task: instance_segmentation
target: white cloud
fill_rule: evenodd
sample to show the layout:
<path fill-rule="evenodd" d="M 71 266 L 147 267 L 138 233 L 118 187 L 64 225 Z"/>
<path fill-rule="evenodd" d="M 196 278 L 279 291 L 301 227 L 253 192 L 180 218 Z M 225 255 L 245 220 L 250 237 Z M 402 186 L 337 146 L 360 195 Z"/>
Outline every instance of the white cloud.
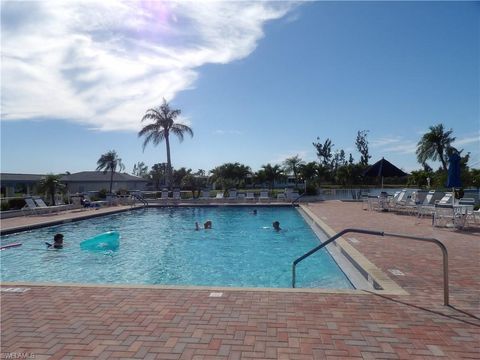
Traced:
<path fill-rule="evenodd" d="M 371 147 L 376 149 L 380 152 L 384 152 L 384 153 L 388 152 L 404 154 L 413 154 L 416 150 L 417 142 L 409 140 L 399 137 L 385 137 L 383 138 L 373 139 L 371 142 Z"/>
<path fill-rule="evenodd" d="M 242 135 L 243 133 L 242 131 L 238 130 L 226 130 L 218 129 L 214 131 L 215 136 L 216 135 Z"/>
<path fill-rule="evenodd" d="M 262 28 L 266 21 L 277 19 L 287 14 L 295 5 L 283 2 L 165 2 L 144 0 L 140 1 L 28 2 L 2 1 L 2 75 L 2 119 L 11 121 L 35 118 L 64 119 L 83 123 L 100 130 L 138 130 L 141 118 L 147 109 L 160 104 L 163 97 L 170 101 L 182 90 L 194 88 L 197 77 L 197 68 L 208 63 L 225 64 L 245 57 L 254 51 L 263 34 Z"/>
<path fill-rule="evenodd" d="M 315 160 L 314 157 L 310 151 L 304 150 L 297 150 L 295 151 L 291 151 L 279 154 L 277 157 L 269 161 L 268 162 L 268 163 L 277 164 L 281 164 L 288 158 L 294 157 L 295 156 L 299 156 L 301 160 L 307 162 Z"/>
<path fill-rule="evenodd" d="M 480 131 L 477 135 L 469 136 L 458 138 L 453 142 L 454 147 L 455 146 L 473 144 L 471 143 L 476 143 L 480 144 Z"/>

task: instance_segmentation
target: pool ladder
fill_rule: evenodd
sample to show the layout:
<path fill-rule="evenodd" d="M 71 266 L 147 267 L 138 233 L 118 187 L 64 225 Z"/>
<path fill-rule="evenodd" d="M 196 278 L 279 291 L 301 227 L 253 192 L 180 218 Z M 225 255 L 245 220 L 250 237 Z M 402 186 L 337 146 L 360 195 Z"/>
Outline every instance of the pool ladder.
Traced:
<path fill-rule="evenodd" d="M 421 241 L 433 243 L 440 247 L 443 255 L 443 277 L 444 299 L 444 305 L 449 306 L 449 295 L 448 272 L 448 253 L 445 245 L 435 238 L 419 237 L 415 236 L 391 233 L 387 233 L 382 231 L 376 231 L 363 229 L 347 228 L 334 235 L 324 242 L 303 255 L 295 260 L 292 265 L 292 288 L 295 288 L 296 282 L 296 265 L 303 260 L 333 242 L 346 233 L 358 233 L 377 236 L 388 236 L 398 238 Z"/>
<path fill-rule="evenodd" d="M 144 207 L 148 207 L 148 201 L 141 195 L 137 193 L 133 193 L 132 191 L 131 195 L 133 198 L 139 200 L 141 202 L 142 202 Z"/>

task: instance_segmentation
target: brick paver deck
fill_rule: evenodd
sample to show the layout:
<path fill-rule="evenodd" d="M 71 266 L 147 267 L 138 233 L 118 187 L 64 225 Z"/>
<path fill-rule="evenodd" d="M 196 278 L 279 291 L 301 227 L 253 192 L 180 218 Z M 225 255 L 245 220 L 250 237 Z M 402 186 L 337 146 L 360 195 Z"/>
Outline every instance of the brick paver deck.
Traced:
<path fill-rule="evenodd" d="M 354 294 L 314 292 L 222 290 L 223 297 L 209 297 L 211 289 L 176 289 L 70 286 L 27 286 L 31 289 L 23 293 L 1 292 L 1 350 L 3 358 L 14 354 L 35 355 L 35 359 L 102 359 L 111 358 L 134 359 L 229 359 L 250 358 L 273 359 L 395 359 L 480 358 L 479 256 L 480 248 L 479 228 L 463 232 L 446 229 L 432 229 L 427 218 L 415 226 L 415 217 L 362 211 L 360 203 L 323 202 L 309 205 L 313 212 L 336 231 L 350 226 L 436 237 L 447 246 L 450 256 L 451 307 L 442 306 L 441 253 L 432 245 L 389 238 L 349 235 L 357 240 L 351 244 L 410 293 L 404 296 L 385 296 L 366 292 Z M 390 268 L 400 270 L 406 275 L 397 277 L 387 272 Z"/>

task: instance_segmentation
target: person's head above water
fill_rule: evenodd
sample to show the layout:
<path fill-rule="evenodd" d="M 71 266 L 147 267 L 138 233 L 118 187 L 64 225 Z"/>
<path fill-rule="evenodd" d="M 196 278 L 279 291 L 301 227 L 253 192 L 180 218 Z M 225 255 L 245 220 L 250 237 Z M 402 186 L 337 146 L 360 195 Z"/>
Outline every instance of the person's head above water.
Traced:
<path fill-rule="evenodd" d="M 63 234 L 59 233 L 54 236 L 54 242 L 53 247 L 56 248 L 62 248 L 63 246 Z"/>
<path fill-rule="evenodd" d="M 204 224 L 204 229 L 211 229 L 212 227 L 212 222 L 211 220 L 207 220 Z"/>
<path fill-rule="evenodd" d="M 272 225 L 274 229 L 274 230 L 278 231 L 281 230 L 279 221 L 274 221 L 272 224 Z"/>

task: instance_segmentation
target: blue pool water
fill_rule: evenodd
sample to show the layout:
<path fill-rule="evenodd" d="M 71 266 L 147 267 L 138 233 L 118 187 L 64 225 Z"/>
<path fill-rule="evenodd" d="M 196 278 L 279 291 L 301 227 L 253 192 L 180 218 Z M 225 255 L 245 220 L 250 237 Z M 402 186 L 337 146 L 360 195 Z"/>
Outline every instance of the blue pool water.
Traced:
<path fill-rule="evenodd" d="M 291 266 L 295 259 L 319 244 L 319 240 L 295 208 L 257 208 L 257 215 L 253 215 L 253 207 L 192 207 L 188 208 L 152 208 L 132 211 L 4 236 L 0 239 L 2 245 L 19 242 L 22 246 L 1 251 L 1 281 L 139 284 L 258 287 L 291 287 Z M 352 288 L 351 284 L 327 252 L 321 251 L 297 265 L 297 287 Z M 117 251 L 96 252 L 80 250 L 80 241 L 108 231 L 117 231 L 121 233 L 120 246 Z M 44 242 L 52 242 L 55 233 L 63 233 L 65 246 L 62 250 L 47 250 Z M 194 225 L 197 220 L 201 224 L 208 219 L 213 222 L 213 229 L 194 231 Z M 280 221 L 282 231 L 276 232 L 271 228 L 274 220 Z"/>

